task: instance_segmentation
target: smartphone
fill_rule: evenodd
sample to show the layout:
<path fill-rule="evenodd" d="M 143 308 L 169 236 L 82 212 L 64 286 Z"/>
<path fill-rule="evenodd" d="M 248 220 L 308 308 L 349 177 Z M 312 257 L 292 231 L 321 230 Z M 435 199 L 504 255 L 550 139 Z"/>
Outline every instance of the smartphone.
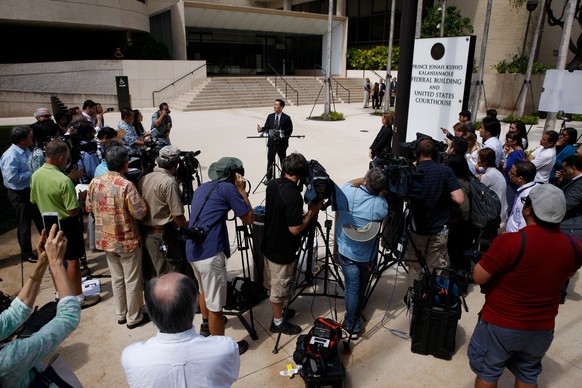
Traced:
<path fill-rule="evenodd" d="M 43 225 L 47 235 L 47 237 L 52 227 L 52 225 L 56 224 L 57 226 L 57 232 L 61 229 L 60 224 L 60 220 L 57 212 L 43 212 L 42 215 L 43 221 Z"/>

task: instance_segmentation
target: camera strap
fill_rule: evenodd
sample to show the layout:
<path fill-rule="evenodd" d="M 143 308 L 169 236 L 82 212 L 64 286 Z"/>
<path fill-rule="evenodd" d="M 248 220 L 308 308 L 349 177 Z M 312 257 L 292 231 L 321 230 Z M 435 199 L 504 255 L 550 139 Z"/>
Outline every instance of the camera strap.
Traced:
<path fill-rule="evenodd" d="M 217 189 L 220 184 L 220 181 L 218 181 L 215 185 L 208 193 L 192 225 L 194 226 L 198 220 L 201 213 L 209 198 L 213 192 Z M 214 225 L 213 223 L 209 229 L 211 229 Z"/>

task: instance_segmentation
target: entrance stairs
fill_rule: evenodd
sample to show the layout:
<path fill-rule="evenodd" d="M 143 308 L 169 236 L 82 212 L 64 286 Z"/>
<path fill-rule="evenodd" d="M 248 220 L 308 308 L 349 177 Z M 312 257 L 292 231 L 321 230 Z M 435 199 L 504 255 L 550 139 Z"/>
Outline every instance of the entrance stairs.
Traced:
<path fill-rule="evenodd" d="M 185 111 L 196 111 L 271 106 L 275 99 L 283 99 L 290 105 L 313 105 L 317 99 L 317 104 L 325 104 L 325 91 L 323 87 L 324 77 L 304 77 L 284 76 L 285 81 L 299 94 L 294 92 L 291 88 L 287 87 L 287 96 L 285 96 L 285 84 L 280 77 L 269 77 L 219 77 L 209 78 L 195 86 L 189 91 L 171 101 L 170 106 L 174 109 Z M 350 102 L 360 101 L 361 97 L 360 92 L 362 81 L 356 78 L 336 78 L 343 86 L 351 91 Z M 348 92 L 342 88 L 336 85 L 336 81 L 332 80 L 332 88 L 335 103 L 348 103 Z"/>

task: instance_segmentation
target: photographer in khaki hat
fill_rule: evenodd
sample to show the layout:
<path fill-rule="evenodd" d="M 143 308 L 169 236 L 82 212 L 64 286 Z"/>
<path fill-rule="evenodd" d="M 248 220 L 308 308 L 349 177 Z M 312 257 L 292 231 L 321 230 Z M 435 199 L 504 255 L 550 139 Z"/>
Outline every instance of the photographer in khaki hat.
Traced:
<path fill-rule="evenodd" d="M 157 277 L 168 272 L 179 272 L 187 274 L 186 268 L 185 253 L 178 239 L 177 228 L 187 228 L 187 221 L 184 215 L 184 210 L 179 185 L 176 179 L 180 156 L 180 150 L 173 146 L 163 146 L 160 151 L 153 171 L 142 178 L 138 184 L 138 189 L 148 206 L 149 212 L 142 221 L 141 226 L 143 240 L 151 261 L 144 260 L 144 271 L 146 278 Z"/>
<path fill-rule="evenodd" d="M 573 237 L 560 231 L 560 224 L 566 212 L 566 202 L 563 192 L 551 184 L 539 184 L 532 188 L 524 202 L 522 213 L 527 225 L 518 232 L 502 234 L 494 240 L 490 248 L 484 253 L 474 269 L 474 282 L 481 285 L 487 284 L 485 303 L 480 313 L 480 317 L 468 347 L 468 357 L 471 368 L 476 375 L 476 387 L 494 387 L 506 367 L 515 375 L 515 387 L 536 386 L 538 377 L 542 370 L 541 361 L 552 342 L 561 289 L 565 281 L 582 266 L 582 245 Z"/>
<path fill-rule="evenodd" d="M 187 259 L 191 264 L 199 286 L 200 299 L 199 301 L 203 322 L 200 329 L 200 335 L 224 335 L 225 331 L 223 314 L 222 309 L 226 302 L 227 283 L 226 260 L 230 255 L 230 248 L 226 221 L 228 212 L 232 209 L 236 217 L 240 218 L 245 225 L 250 225 L 254 220 L 254 216 L 248 196 L 245 190 L 246 186 L 243 163 L 238 159 L 233 157 L 223 157 L 218 161 L 211 164 L 208 171 L 211 181 L 203 184 L 195 190 L 192 200 L 189 227 L 202 229 L 206 235 L 205 241 L 197 242 L 189 239 L 186 244 Z M 248 349 L 248 342 L 243 340 L 238 342 L 240 355 Z"/>

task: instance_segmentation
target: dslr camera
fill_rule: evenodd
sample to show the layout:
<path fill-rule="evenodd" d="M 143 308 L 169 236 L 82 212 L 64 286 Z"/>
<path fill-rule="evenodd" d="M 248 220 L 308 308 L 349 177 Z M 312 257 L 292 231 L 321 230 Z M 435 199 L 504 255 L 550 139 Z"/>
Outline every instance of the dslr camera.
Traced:
<path fill-rule="evenodd" d="M 199 245 L 203 244 L 207 237 L 207 232 L 204 228 L 200 227 L 192 227 L 185 229 L 180 229 L 179 234 L 179 238 L 181 241 L 192 240 L 195 244 Z"/>

